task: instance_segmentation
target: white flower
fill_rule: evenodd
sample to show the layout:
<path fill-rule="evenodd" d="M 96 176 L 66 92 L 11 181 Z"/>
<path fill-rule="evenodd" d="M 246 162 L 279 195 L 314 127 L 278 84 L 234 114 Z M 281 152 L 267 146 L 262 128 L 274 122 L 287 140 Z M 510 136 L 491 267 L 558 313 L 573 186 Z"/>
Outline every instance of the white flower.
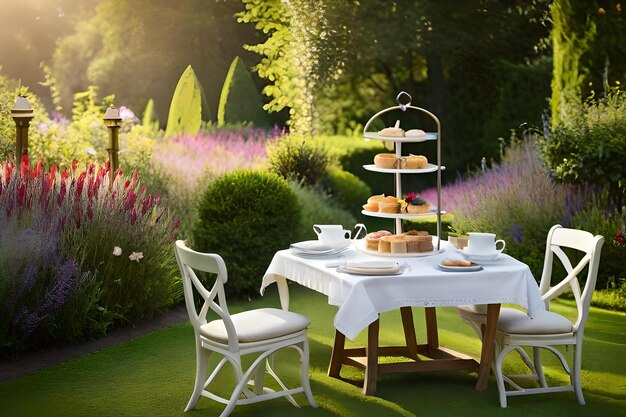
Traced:
<path fill-rule="evenodd" d="M 135 261 L 139 262 L 144 257 L 142 252 L 133 252 L 130 256 L 129 254 L 129 258 L 131 261 Z"/>
<path fill-rule="evenodd" d="M 114 256 L 120 256 L 122 253 L 122 249 L 120 247 L 116 246 L 114 246 L 113 253 Z"/>

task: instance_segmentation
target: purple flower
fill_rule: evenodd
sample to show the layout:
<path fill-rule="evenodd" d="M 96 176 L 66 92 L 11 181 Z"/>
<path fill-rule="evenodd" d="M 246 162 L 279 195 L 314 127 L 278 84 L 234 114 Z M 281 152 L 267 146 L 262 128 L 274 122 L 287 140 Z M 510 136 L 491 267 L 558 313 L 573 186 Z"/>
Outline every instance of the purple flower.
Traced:
<path fill-rule="evenodd" d="M 522 226 L 518 224 L 514 224 L 509 228 L 509 232 L 511 236 L 513 241 L 517 243 L 521 243 L 523 241 Z"/>

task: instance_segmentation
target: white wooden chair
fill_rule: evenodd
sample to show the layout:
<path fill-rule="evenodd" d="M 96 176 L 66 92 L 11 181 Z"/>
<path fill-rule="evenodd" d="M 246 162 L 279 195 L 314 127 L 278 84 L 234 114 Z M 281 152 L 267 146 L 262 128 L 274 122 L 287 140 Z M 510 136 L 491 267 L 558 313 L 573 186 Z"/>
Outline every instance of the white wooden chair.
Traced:
<path fill-rule="evenodd" d="M 299 407 L 291 395 L 303 392 L 311 406 L 317 407 L 310 388 L 308 372 L 309 362 L 309 349 L 307 336 L 308 318 L 292 312 L 271 308 L 263 308 L 230 315 L 227 306 L 224 289 L 227 278 L 227 271 L 225 263 L 219 255 L 197 252 L 187 247 L 184 241 L 178 240 L 175 244 L 175 253 L 182 274 L 186 306 L 195 335 L 196 345 L 196 374 L 194 391 L 184 411 L 194 409 L 201 395 L 227 405 L 220 417 L 227 417 L 237 405 L 248 404 L 285 396 L 294 406 Z M 301 386 L 289 390 L 273 370 L 273 354 L 285 347 L 293 348 L 300 353 L 301 369 Z M 209 390 L 210 385 L 226 363 L 230 363 L 234 371 L 236 387 L 229 398 L 224 398 Z M 208 292 L 198 278 L 195 271 L 203 271 L 216 275 L 213 287 Z M 283 390 L 275 391 L 263 384 L 265 370 L 271 375 Z M 213 352 L 223 356 L 207 378 L 209 359 Z M 242 366 L 242 356 L 250 354 L 258 355 L 245 372 Z M 207 323 L 207 315 L 210 309 L 220 317 Z M 200 296 L 201 309 L 197 311 L 194 294 L 194 288 Z"/>
<path fill-rule="evenodd" d="M 581 386 L 581 369 L 583 334 L 589 311 L 592 295 L 595 287 L 604 237 L 580 230 L 564 228 L 556 224 L 549 231 L 540 288 L 546 309 L 531 319 L 525 312 L 511 308 L 502 308 L 498 322 L 496 338 L 496 354 L 493 367 L 497 382 L 501 407 L 507 407 L 507 396 L 568 391 L 574 391 L 580 405 L 585 403 Z M 547 386 L 541 360 L 541 349 L 545 349 L 556 355 L 570 379 L 569 385 L 557 386 Z M 577 308 L 577 316 L 574 322 L 559 314 L 549 311 L 550 301 L 568 290 L 572 290 Z M 479 308 L 468 306 L 460 306 L 457 310 L 461 318 L 470 323 L 481 339 L 487 315 Z M 531 374 L 515 375 L 504 375 L 502 369 L 504 359 L 513 350 L 517 351 L 531 371 Z M 559 283 L 551 288 L 554 254 L 560 260 L 567 274 Z M 567 360 L 561 351 L 553 347 L 558 345 L 572 346 L 571 370 Z M 520 379 L 538 380 L 540 387 L 535 388 L 524 388 L 514 381 Z M 583 258 L 574 266 L 563 248 L 569 251 L 577 250 Z M 578 276 L 587 267 L 586 279 L 582 291 Z M 532 347 L 532 361 L 522 346 Z M 514 389 L 507 391 L 505 383 Z"/>

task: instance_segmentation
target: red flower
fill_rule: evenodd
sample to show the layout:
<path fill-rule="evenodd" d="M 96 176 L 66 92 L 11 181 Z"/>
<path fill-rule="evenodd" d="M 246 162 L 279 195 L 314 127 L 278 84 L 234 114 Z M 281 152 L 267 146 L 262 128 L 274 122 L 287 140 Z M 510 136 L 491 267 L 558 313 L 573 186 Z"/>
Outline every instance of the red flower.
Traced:
<path fill-rule="evenodd" d="M 76 195 L 79 199 L 80 197 L 83 189 L 84 183 L 86 177 L 86 173 L 84 170 L 80 175 L 77 182 L 76 193 Z"/>
<path fill-rule="evenodd" d="M 406 203 L 411 203 L 412 200 L 417 197 L 417 193 L 413 192 L 407 194 L 405 198 L 404 199 Z"/>

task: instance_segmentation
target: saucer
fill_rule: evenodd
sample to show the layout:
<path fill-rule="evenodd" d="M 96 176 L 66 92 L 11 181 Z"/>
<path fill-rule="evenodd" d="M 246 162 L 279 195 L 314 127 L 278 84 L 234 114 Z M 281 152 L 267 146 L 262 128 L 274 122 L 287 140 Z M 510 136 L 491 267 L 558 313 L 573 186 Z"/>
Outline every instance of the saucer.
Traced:
<path fill-rule="evenodd" d="M 335 252 L 344 249 L 350 245 L 351 241 L 348 240 L 340 242 L 336 245 L 332 245 L 324 244 L 318 240 L 309 240 L 311 241 L 306 241 L 294 243 L 290 245 L 290 248 L 302 252 L 313 253 L 318 254 Z"/>
<path fill-rule="evenodd" d="M 463 257 L 468 260 L 474 262 L 478 262 L 493 261 L 502 253 L 497 251 L 485 254 L 481 254 L 471 253 L 465 250 L 459 250 Z"/>

